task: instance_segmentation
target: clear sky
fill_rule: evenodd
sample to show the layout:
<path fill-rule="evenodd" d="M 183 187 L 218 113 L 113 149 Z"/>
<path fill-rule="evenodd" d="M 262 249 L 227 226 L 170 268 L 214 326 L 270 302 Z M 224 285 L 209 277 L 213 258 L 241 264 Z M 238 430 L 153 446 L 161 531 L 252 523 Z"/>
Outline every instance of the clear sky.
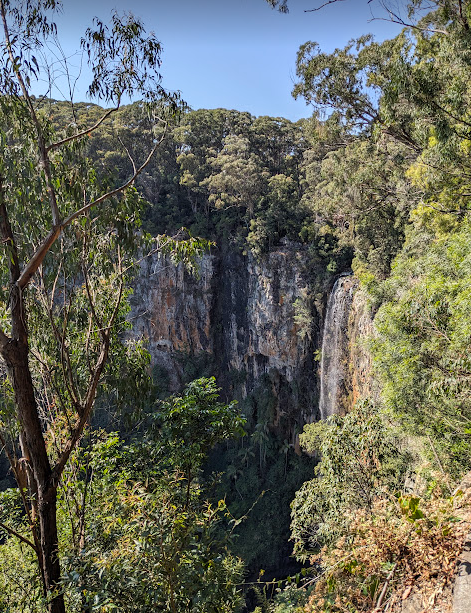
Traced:
<path fill-rule="evenodd" d="M 326 52 L 343 46 L 351 39 L 371 31 L 379 41 L 399 33 L 399 27 L 387 21 L 371 18 L 384 16 L 378 0 L 344 0 L 328 6 L 317 12 L 303 12 L 323 4 L 314 0 L 289 0 L 289 14 L 280 14 L 262 0 L 64 0 L 64 11 L 57 19 L 61 42 L 66 53 L 70 54 L 79 47 L 80 38 L 95 15 L 107 22 L 113 9 L 131 11 L 142 19 L 148 31 L 154 31 L 163 46 L 162 67 L 163 85 L 169 89 L 181 91 L 184 99 L 193 109 L 225 107 L 260 115 L 282 116 L 294 120 L 309 116 L 312 111 L 302 100 L 295 101 L 291 95 L 295 74 L 296 53 L 300 45 L 309 40 L 317 41 Z M 86 88 L 79 83 L 75 95 L 76 100 L 84 100 Z M 52 97 L 61 97 L 56 90 Z"/>

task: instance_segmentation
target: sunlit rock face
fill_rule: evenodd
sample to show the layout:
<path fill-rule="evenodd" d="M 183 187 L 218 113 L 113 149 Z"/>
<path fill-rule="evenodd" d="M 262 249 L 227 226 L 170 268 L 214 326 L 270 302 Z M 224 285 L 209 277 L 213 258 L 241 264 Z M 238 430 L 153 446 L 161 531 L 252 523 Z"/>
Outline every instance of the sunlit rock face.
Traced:
<path fill-rule="evenodd" d="M 359 288 L 354 294 L 351 307 L 348 326 L 349 348 L 349 369 L 347 381 L 347 387 L 349 394 L 348 405 L 353 406 L 358 400 L 369 397 L 377 398 L 379 391 L 375 385 L 372 370 L 371 356 L 368 350 L 368 340 L 372 338 L 375 332 L 373 320 L 373 315 L 368 307 L 366 294 Z"/>
<path fill-rule="evenodd" d="M 294 304 L 305 284 L 302 271 L 302 255 L 288 249 L 273 251 L 260 261 L 256 261 L 253 257 L 244 258 L 244 265 L 235 259 L 227 259 L 222 263 L 225 269 L 222 273 L 225 285 L 222 300 L 222 315 L 224 346 L 229 369 L 245 370 L 253 384 L 261 375 L 276 372 L 291 382 L 305 363 L 309 348 L 308 338 L 301 339 L 294 318 L 295 313 Z M 239 276 L 236 269 L 243 270 L 243 275 Z M 251 384 L 244 390 L 247 394 Z"/>
<path fill-rule="evenodd" d="M 374 333 L 373 321 L 364 296 L 353 276 L 345 275 L 337 279 L 330 293 L 324 296 L 324 315 L 320 316 L 312 303 L 309 307 L 311 320 L 307 334 L 302 334 L 296 318 L 296 302 L 305 299 L 309 282 L 308 255 L 299 245 L 287 243 L 260 258 L 228 250 L 216 251 L 203 257 L 199 263 L 197 276 L 191 274 L 181 265 L 175 265 L 167 258 L 152 257 L 144 259 L 134 285 L 131 316 L 134 336 L 147 340 L 153 368 L 164 374 L 170 392 L 179 390 L 192 377 L 215 374 L 226 398 L 252 401 L 254 417 L 260 418 L 261 405 L 270 405 L 268 418 L 271 425 L 280 427 L 296 441 L 295 430 L 300 431 L 303 424 L 329 415 L 348 411 L 358 399 L 372 394 L 371 364 L 365 340 Z M 321 363 L 314 361 L 314 354 L 321 348 Z"/>
<path fill-rule="evenodd" d="M 179 389 L 185 381 L 185 363 L 192 360 L 207 365 L 208 374 L 215 374 L 227 397 L 245 398 L 263 385 L 275 400 L 270 423 L 277 423 L 285 413 L 297 411 L 296 422 L 311 421 L 317 417 L 317 382 L 314 352 L 318 344 L 318 317 L 314 308 L 310 333 L 301 337 L 299 328 L 295 321 L 295 301 L 305 295 L 308 274 L 306 253 L 297 245 L 288 243 L 258 259 L 232 251 L 216 252 L 201 259 L 198 279 L 185 271 L 182 265 L 175 266 L 167 259 L 155 256 L 142 261 L 140 273 L 135 283 L 132 308 L 133 335 L 147 339 L 153 366 L 167 371 L 171 391 Z"/>
<path fill-rule="evenodd" d="M 131 319 L 134 336 L 146 339 L 153 366 L 158 366 L 168 371 L 170 391 L 180 389 L 183 375 L 183 367 L 178 357 L 185 354 L 213 353 L 213 340 L 211 315 L 215 293 L 214 282 L 216 257 L 204 256 L 199 264 L 198 277 L 192 275 L 181 265 L 174 265 L 169 259 L 152 256 L 144 259 L 140 266 L 140 273 L 134 281 L 134 293 L 131 300 Z"/>

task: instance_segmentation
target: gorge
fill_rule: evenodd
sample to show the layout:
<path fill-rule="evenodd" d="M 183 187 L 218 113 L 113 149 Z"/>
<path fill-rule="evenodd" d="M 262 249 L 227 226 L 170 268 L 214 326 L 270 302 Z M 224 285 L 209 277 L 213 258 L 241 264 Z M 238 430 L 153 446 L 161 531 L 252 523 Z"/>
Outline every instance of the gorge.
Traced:
<path fill-rule="evenodd" d="M 235 547 L 248 563 L 251 573 L 262 566 L 270 576 L 282 576 L 298 568 L 290 558 L 289 529 L 289 504 L 295 492 L 312 473 L 314 461 L 300 451 L 299 438 L 305 424 L 324 418 L 335 411 L 344 412 L 353 398 L 353 382 L 360 378 L 353 365 L 362 363 L 358 346 L 360 337 L 354 320 L 359 307 L 351 309 L 356 283 L 351 276 L 330 277 L 322 282 L 325 293 L 317 302 L 309 298 L 313 282 L 307 250 L 299 243 L 284 240 L 280 246 L 259 257 L 226 248 L 212 250 L 200 259 L 196 276 L 165 258 L 154 256 L 141 262 L 131 301 L 132 335 L 146 339 L 154 375 L 164 394 L 179 392 L 190 379 L 214 374 L 226 401 L 237 399 L 241 411 L 247 420 L 247 442 L 214 453 L 209 468 L 235 474 L 237 478 L 224 478 L 220 496 L 226 496 L 234 513 L 251 505 L 255 506 L 242 528 Z M 326 395 L 331 395 L 326 414 Z M 302 306 L 305 319 L 298 317 Z M 268 492 L 257 502 L 263 491 Z M 321 363 L 315 358 L 321 353 Z"/>
<path fill-rule="evenodd" d="M 109 25 L 95 18 L 79 43 L 91 70 L 87 101 L 74 102 L 75 76 L 68 52 L 49 55 L 65 22 L 54 17 L 64 3 L 46 0 L 0 0 L 3 28 L 0 79 L 0 359 L 0 610 L 15 613 L 146 613 L 157 610 L 167 613 L 450 613 L 456 570 L 468 585 L 469 557 L 458 562 L 471 527 L 471 117 L 471 0 L 409 0 L 406 21 L 379 2 L 401 33 L 383 42 L 365 34 L 347 43 L 329 51 L 311 39 L 299 48 L 293 94 L 308 103 L 312 116 L 293 120 L 221 108 L 192 110 L 178 92 L 165 89 L 161 42 L 132 13 L 113 13 Z M 182 49 L 187 14 L 182 9 L 177 32 Z M 291 0 L 268 0 L 286 13 Z M 211 30 L 225 44 L 226 25 Z M 246 50 L 253 54 L 251 42 L 236 31 Z M 455 588 L 455 600 L 464 602 L 463 592 Z M 256 89 L 250 84 L 246 109 Z"/>

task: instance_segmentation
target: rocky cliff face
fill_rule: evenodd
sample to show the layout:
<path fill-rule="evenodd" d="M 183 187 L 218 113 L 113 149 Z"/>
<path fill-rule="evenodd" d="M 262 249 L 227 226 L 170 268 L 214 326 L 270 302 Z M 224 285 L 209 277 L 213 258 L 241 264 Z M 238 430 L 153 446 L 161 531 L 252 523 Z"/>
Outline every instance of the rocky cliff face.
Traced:
<path fill-rule="evenodd" d="M 287 244 L 256 261 L 255 257 L 227 251 L 204 256 L 200 262 L 199 278 L 190 275 L 181 265 L 175 266 L 168 259 L 155 257 L 144 260 L 135 284 L 131 315 L 135 334 L 146 338 L 154 367 L 167 373 L 170 392 L 178 389 L 185 383 L 187 364 L 193 362 L 196 366 L 192 374 L 198 376 L 198 365 L 207 367 L 211 374 L 215 374 L 227 397 L 252 400 L 253 412 L 257 412 L 261 399 L 254 399 L 254 394 L 270 397 L 270 422 L 277 426 L 288 415 L 289 428 L 317 418 L 318 388 L 315 374 L 317 366 L 312 357 L 318 344 L 317 316 L 314 311 L 311 333 L 301 337 L 295 319 L 295 301 L 305 296 L 308 277 L 305 252 L 296 245 Z"/>
<path fill-rule="evenodd" d="M 133 326 L 133 335 L 146 339 L 151 357 L 153 367 L 160 367 L 168 374 L 170 391 L 175 391 L 183 385 L 183 367 L 179 355 L 187 354 L 213 353 L 214 349 L 211 327 L 211 316 L 215 294 L 215 258 L 211 256 L 204 256 L 199 264 L 199 277 L 194 277 L 187 272 L 182 265 L 175 266 L 169 259 L 155 256 L 144 259 L 140 266 L 140 273 L 134 282 L 134 293 L 131 300 L 131 318 Z"/>
<path fill-rule="evenodd" d="M 247 416 L 281 429 L 284 435 L 296 442 L 295 432 L 301 430 L 304 424 L 319 418 L 319 364 L 313 359 L 322 339 L 321 318 L 312 304 L 308 305 L 310 320 L 307 333 L 301 334 L 296 311 L 296 304 L 305 301 L 309 280 L 308 257 L 299 245 L 288 243 L 258 259 L 227 250 L 203 256 L 199 264 L 199 277 L 193 276 L 180 265 L 176 266 L 167 259 L 156 256 L 144 260 L 135 283 L 132 301 L 132 317 L 135 335 L 146 338 L 154 367 L 160 378 L 166 381 L 168 392 L 178 391 L 189 379 L 214 373 L 227 401 L 234 397 L 243 402 Z M 372 318 L 366 303 L 366 298 L 353 277 L 341 277 L 334 286 L 340 289 L 339 305 L 346 308 L 330 323 L 339 330 L 331 330 L 327 336 L 338 339 L 337 358 L 341 381 L 335 381 L 338 411 L 345 412 L 361 397 L 371 394 L 371 363 L 364 339 L 373 333 Z M 328 319 L 327 295 L 324 318 Z"/>
<path fill-rule="evenodd" d="M 367 348 L 367 339 L 374 335 L 374 331 L 373 316 L 368 306 L 365 293 L 359 288 L 354 295 L 350 311 L 348 326 L 348 330 L 349 370 L 347 382 L 347 387 L 349 391 L 348 405 L 353 406 L 359 399 L 377 395 L 378 391 L 375 388 L 372 373 L 372 369 L 371 358 Z"/>

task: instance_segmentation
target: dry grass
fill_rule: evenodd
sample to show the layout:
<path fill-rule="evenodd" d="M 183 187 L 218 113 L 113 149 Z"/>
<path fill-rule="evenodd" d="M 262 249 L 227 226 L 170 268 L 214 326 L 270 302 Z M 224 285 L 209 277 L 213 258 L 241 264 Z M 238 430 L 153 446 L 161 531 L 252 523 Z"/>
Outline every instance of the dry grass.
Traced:
<path fill-rule="evenodd" d="M 305 608 L 305 613 L 331 612 L 335 613 L 378 612 L 401 613 L 406 602 L 410 611 L 416 613 L 448 613 L 451 609 L 451 596 L 457 560 L 462 550 L 465 538 L 470 530 L 470 504 L 471 490 L 446 498 L 438 488 L 436 492 L 428 499 L 411 496 L 389 499 L 378 499 L 370 511 L 358 511 L 351 515 L 348 535 L 339 540 L 333 549 L 324 549 L 312 562 L 320 565 L 322 569 L 313 592 Z"/>

